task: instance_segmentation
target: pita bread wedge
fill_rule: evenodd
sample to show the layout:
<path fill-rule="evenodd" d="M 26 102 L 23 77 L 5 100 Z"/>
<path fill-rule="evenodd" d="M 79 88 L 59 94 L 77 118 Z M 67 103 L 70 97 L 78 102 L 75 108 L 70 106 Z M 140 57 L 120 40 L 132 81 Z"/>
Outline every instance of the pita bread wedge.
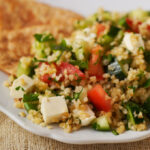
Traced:
<path fill-rule="evenodd" d="M 42 26 L 35 26 L 27 28 L 17 30 L 13 31 L 3 31 L 0 35 L 0 70 L 7 73 L 8 74 L 14 74 L 20 57 L 25 56 L 29 56 L 33 55 L 31 53 L 32 42 L 33 44 L 34 39 L 33 35 L 36 33 L 41 33 L 45 32 L 52 33 L 57 39 L 59 35 L 60 36 L 66 36 L 66 33 L 64 32 L 64 28 L 62 28 L 62 26 L 57 25 L 57 28 L 55 27 L 50 28 L 50 26 L 48 25 L 44 25 Z M 53 29 L 55 28 L 55 30 Z"/>
<path fill-rule="evenodd" d="M 45 31 L 51 32 L 56 38 L 60 35 L 64 36 L 68 36 L 72 33 L 73 29 L 73 22 L 76 20 L 82 19 L 83 18 L 79 15 L 68 10 L 57 8 L 44 4 L 39 3 L 34 1 L 35 0 L 0 0 L 0 69 L 5 72 L 9 74 L 13 74 L 15 72 L 18 62 L 19 58 L 23 56 L 30 56 L 31 54 L 31 47 L 33 40 L 33 35 L 36 33 L 41 33 Z"/>
<path fill-rule="evenodd" d="M 79 15 L 75 13 L 68 10 L 60 9 L 62 8 L 57 8 L 44 4 L 36 2 L 32 0 L 0 0 L 0 30 L 11 30 L 38 25 L 53 24 L 58 24 L 58 23 L 67 28 L 69 28 L 66 30 L 72 31 L 73 28 L 72 23 L 77 19 L 81 19 L 83 18 Z"/>

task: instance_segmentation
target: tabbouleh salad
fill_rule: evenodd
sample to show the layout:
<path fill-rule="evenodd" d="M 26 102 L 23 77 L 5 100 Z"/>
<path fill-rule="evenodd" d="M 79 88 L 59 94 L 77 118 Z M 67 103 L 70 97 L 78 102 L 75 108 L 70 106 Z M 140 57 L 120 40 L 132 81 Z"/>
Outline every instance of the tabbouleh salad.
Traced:
<path fill-rule="evenodd" d="M 75 30 L 69 38 L 59 39 L 56 40 L 51 34 L 46 33 L 34 35 L 35 39 L 32 49 L 35 57 L 21 57 L 16 74 L 8 80 L 7 85 L 10 89 L 10 94 L 14 99 L 16 108 L 24 108 L 27 112 L 27 117 L 29 119 L 33 122 L 42 126 L 47 126 L 53 123 L 59 123 L 59 126 L 67 132 L 71 132 L 79 129 L 84 126 L 89 126 L 98 131 L 111 131 L 116 135 L 120 134 L 128 130 L 132 130 L 139 131 L 146 130 L 149 123 L 150 115 L 150 12 L 140 9 L 134 10 L 128 13 L 123 13 L 104 11 L 103 9 L 99 9 L 95 14 L 84 20 L 78 21 L 75 24 Z M 25 117 L 26 115 L 23 111 L 20 115 Z"/>

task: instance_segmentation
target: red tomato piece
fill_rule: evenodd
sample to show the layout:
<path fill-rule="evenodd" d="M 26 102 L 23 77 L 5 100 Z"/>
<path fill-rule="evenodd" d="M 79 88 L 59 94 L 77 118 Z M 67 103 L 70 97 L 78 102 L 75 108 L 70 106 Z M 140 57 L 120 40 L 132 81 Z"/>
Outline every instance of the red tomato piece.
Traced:
<path fill-rule="evenodd" d="M 100 50 L 102 50 L 102 48 L 99 44 L 98 46 L 92 49 L 91 52 L 92 53 L 91 58 L 89 62 L 88 69 L 88 74 L 91 76 L 96 76 L 98 80 L 102 80 L 103 78 L 103 72 L 104 74 L 103 70 L 102 65 L 100 61 Z"/>
<path fill-rule="evenodd" d="M 70 74 L 76 75 L 75 78 L 76 81 L 78 78 L 79 77 L 83 79 L 84 77 L 85 79 L 85 74 L 76 67 L 71 64 L 70 64 L 66 62 L 62 62 L 58 67 L 57 72 L 57 74 L 61 74 L 64 75 L 64 72 L 66 70 L 68 75 L 72 75 Z M 64 76 L 60 79 L 63 80 L 64 78 Z"/>
<path fill-rule="evenodd" d="M 150 25 L 147 25 L 147 29 L 150 33 Z"/>
<path fill-rule="evenodd" d="M 88 97 L 91 102 L 99 111 L 102 110 L 106 112 L 110 111 L 111 109 L 111 100 L 110 98 L 104 90 L 101 85 L 97 84 L 98 85 L 95 85 L 92 89 L 88 91 Z"/>
<path fill-rule="evenodd" d="M 127 17 L 126 22 L 130 28 L 131 30 L 132 31 L 138 33 L 139 33 L 139 24 L 140 26 L 142 22 L 140 21 L 139 21 L 135 24 L 132 23 L 134 22 L 130 19 L 128 18 Z M 129 29 L 129 31 L 130 31 L 130 30 Z"/>
<path fill-rule="evenodd" d="M 43 63 L 47 65 L 51 65 L 47 62 L 40 62 L 38 66 L 39 66 L 40 68 Z"/>
<path fill-rule="evenodd" d="M 40 75 L 40 80 L 50 85 L 52 83 L 53 79 L 51 77 L 52 72 L 50 72 L 45 74 L 41 76 Z M 42 65 L 43 64 L 44 64 L 48 66 L 48 67 L 52 69 L 56 69 L 57 71 L 57 65 L 54 63 L 50 64 L 47 62 L 40 62 L 39 65 L 39 69 Z"/>
<path fill-rule="evenodd" d="M 131 29 L 133 25 L 133 21 L 131 19 L 127 18 L 126 17 L 126 22 Z"/>
<path fill-rule="evenodd" d="M 44 74 L 44 75 L 40 77 L 40 80 L 50 85 L 52 83 L 53 79 L 52 80 L 50 74 Z"/>
<path fill-rule="evenodd" d="M 103 33 L 106 28 L 103 24 L 97 24 L 97 34 L 98 38 L 100 34 L 101 35 L 102 31 Z"/>

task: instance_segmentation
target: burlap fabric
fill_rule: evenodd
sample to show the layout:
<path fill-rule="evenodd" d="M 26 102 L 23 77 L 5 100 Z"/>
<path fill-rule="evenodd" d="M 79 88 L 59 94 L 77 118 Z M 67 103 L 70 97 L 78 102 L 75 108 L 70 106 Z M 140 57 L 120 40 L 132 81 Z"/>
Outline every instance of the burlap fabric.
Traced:
<path fill-rule="evenodd" d="M 15 123 L 7 117 L 7 116 L 0 112 L 0 150 L 150 150 L 150 139 L 147 139 L 139 142 L 124 144 L 104 144 L 84 145 L 74 145 L 66 144 L 53 140 L 46 138 L 41 137 L 28 132 L 29 131 L 26 131 L 20 127 Z"/>

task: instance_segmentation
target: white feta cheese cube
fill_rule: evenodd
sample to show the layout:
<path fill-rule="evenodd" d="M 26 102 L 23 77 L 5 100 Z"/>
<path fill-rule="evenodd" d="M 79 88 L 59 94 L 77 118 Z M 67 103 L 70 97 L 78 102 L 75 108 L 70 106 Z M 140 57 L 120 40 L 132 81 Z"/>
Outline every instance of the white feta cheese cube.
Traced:
<path fill-rule="evenodd" d="M 19 79 L 14 80 L 14 81 L 11 87 L 10 88 L 10 96 L 12 96 L 14 98 L 23 98 L 24 93 L 28 91 L 34 84 L 34 83 L 33 79 L 27 76 L 27 75 L 23 75 L 18 78 Z"/>
<path fill-rule="evenodd" d="M 125 35 L 123 39 L 123 43 L 126 48 L 134 54 L 136 54 L 137 50 L 141 47 L 145 48 L 144 47 L 144 43 L 142 38 L 140 34 L 129 33 L 125 33 Z"/>
<path fill-rule="evenodd" d="M 75 109 L 73 112 L 74 113 L 74 117 L 78 117 L 81 121 L 81 125 L 83 126 L 87 126 L 88 125 L 96 118 L 94 113 L 91 109 L 87 104 L 82 105 L 79 109 Z"/>
<path fill-rule="evenodd" d="M 41 112 L 43 116 L 43 118 L 46 124 L 47 122 L 47 124 L 50 123 L 58 122 L 62 119 L 63 115 L 67 113 L 68 111 L 67 105 L 65 100 L 63 96 L 57 96 L 55 97 L 48 97 L 50 98 L 45 97 L 42 99 L 41 108 Z"/>

